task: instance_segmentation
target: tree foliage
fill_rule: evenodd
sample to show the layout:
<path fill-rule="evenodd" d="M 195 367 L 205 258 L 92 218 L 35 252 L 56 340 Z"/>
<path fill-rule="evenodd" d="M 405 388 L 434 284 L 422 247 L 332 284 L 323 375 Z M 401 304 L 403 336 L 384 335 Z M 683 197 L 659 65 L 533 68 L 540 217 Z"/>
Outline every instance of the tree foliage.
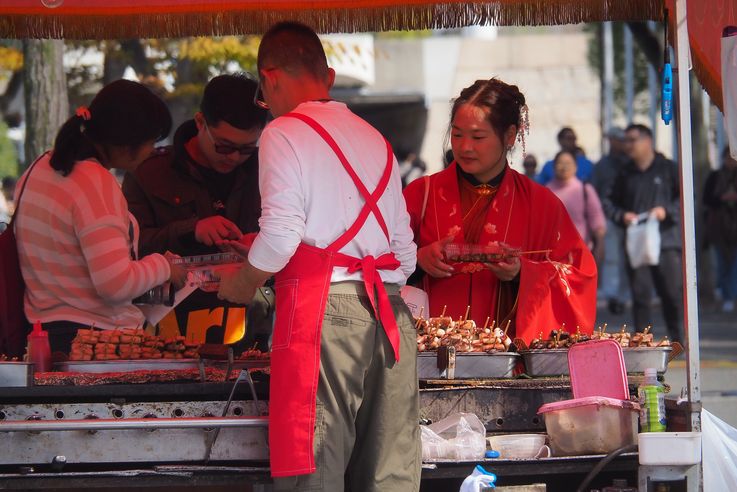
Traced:
<path fill-rule="evenodd" d="M 626 106 L 625 50 L 624 49 L 624 30 L 629 28 L 626 23 L 614 22 L 612 26 L 614 69 L 613 91 L 614 95 L 614 105 L 623 111 Z M 647 114 L 649 102 L 644 96 L 648 90 L 648 70 L 650 65 L 640 43 L 636 38 L 633 42 L 633 55 L 634 107 L 635 113 Z M 587 57 L 590 66 L 600 77 L 603 73 L 602 23 L 585 25 L 584 30 L 590 34 Z"/>

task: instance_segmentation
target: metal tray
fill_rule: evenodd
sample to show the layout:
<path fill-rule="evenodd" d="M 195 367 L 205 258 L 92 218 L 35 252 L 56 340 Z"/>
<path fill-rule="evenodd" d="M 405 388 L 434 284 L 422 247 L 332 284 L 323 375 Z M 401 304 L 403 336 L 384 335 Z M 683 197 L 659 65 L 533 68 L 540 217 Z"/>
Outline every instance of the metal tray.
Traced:
<path fill-rule="evenodd" d="M 672 351 L 672 347 L 631 347 L 629 348 L 624 348 L 623 352 L 627 373 L 640 373 L 644 372 L 646 368 L 654 368 L 660 373 L 666 373 L 668 363 Z"/>
<path fill-rule="evenodd" d="M 34 375 L 33 364 L 26 362 L 15 362 L 5 361 L 0 363 L 0 387 L 25 387 L 33 385 Z"/>
<path fill-rule="evenodd" d="M 524 362 L 527 374 L 532 377 L 545 376 L 554 376 L 569 375 L 568 358 L 568 348 L 559 348 L 557 349 L 537 349 L 522 351 L 520 353 Z"/>
<path fill-rule="evenodd" d="M 198 359 L 135 359 L 133 360 L 94 361 L 71 361 L 55 363 L 54 370 L 64 372 L 91 373 L 126 372 L 145 370 L 173 370 L 198 369 L 201 360 L 206 367 L 219 367 L 225 369 L 228 361 L 220 360 Z M 230 369 L 234 370 L 260 368 L 268 367 L 271 359 L 235 359 Z"/>
<path fill-rule="evenodd" d="M 199 366 L 199 359 L 133 359 L 135 360 L 87 361 L 70 361 L 55 363 L 54 370 L 65 372 L 90 373 L 129 372 L 143 370 L 168 370 L 197 369 Z"/>
<path fill-rule="evenodd" d="M 438 368 L 438 352 L 418 352 L 417 363 L 418 378 L 423 380 L 432 379 L 508 378 L 512 377 L 515 366 L 520 359 L 520 355 L 516 353 L 506 352 L 487 353 L 483 352 L 467 352 L 455 354 L 455 368 L 451 367 L 451 364 L 440 364 L 448 366 L 443 369 Z"/>
<path fill-rule="evenodd" d="M 568 348 L 559 349 L 540 349 L 528 350 L 520 352 L 524 362 L 527 374 L 533 377 L 544 376 L 554 376 L 569 375 L 568 358 Z M 648 367 L 656 368 L 659 373 L 665 373 L 672 349 L 671 347 L 629 347 L 622 349 L 627 373 L 642 373 Z"/>

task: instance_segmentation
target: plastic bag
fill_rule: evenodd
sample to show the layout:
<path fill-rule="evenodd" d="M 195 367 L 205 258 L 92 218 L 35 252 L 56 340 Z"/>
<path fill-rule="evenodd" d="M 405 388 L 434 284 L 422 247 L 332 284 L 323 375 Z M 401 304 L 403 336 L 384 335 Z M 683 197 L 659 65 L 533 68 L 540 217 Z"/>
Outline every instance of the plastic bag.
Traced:
<path fill-rule="evenodd" d="M 724 83 L 722 89 L 722 93 L 724 105 L 724 124 L 726 131 L 731 157 L 737 160 L 737 85 L 733 83 Z M 721 56 L 722 80 L 733 80 L 737 73 L 737 35 L 732 34 L 721 37 Z"/>
<path fill-rule="evenodd" d="M 702 440 L 703 490 L 708 491 L 718 491 L 737 490 L 737 430 L 733 427 L 716 417 L 705 409 L 702 409 Z"/>
<path fill-rule="evenodd" d="M 480 465 L 476 465 L 471 475 L 468 476 L 463 482 L 460 488 L 459 492 L 480 492 L 486 490 L 489 488 L 495 488 L 495 483 L 497 476 L 493 473 L 487 471 Z"/>
<path fill-rule="evenodd" d="M 661 240 L 659 226 L 659 221 L 654 216 L 650 215 L 646 219 L 643 217 L 635 223 L 628 225 L 626 231 L 626 248 L 631 267 L 636 268 L 647 265 L 652 266 L 657 265 L 659 262 Z"/>
<path fill-rule="evenodd" d="M 476 415 L 468 413 L 457 413 L 428 426 L 421 426 L 422 452 L 423 460 L 440 460 L 471 461 L 483 459 L 486 451 L 486 431 L 483 424 Z"/>

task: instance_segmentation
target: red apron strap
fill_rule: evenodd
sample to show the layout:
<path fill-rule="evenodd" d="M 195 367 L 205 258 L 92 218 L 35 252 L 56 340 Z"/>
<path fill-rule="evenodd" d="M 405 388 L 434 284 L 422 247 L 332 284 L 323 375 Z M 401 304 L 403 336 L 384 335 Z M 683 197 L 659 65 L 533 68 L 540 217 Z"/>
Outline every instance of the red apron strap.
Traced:
<path fill-rule="evenodd" d="M 370 212 L 372 211 L 388 242 L 390 242 L 389 232 L 378 205 L 378 200 L 387 188 L 392 169 L 393 157 L 391 146 L 385 138 L 387 149 L 387 161 L 384 171 L 374 192 L 370 193 L 355 172 L 340 148 L 329 133 L 318 123 L 310 117 L 300 113 L 289 113 L 282 116 L 292 117 L 301 120 L 313 129 L 330 146 L 353 181 L 365 201 L 364 207 L 350 228 L 330 245 L 326 249 L 337 252 L 355 237 L 367 219 Z"/>

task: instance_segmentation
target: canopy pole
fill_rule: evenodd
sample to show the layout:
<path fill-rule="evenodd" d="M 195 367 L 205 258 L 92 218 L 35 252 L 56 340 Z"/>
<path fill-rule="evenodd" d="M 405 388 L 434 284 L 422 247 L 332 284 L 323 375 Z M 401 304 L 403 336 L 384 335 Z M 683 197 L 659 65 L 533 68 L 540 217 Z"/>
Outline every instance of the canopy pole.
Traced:
<path fill-rule="evenodd" d="M 697 285 L 694 194 L 689 72 L 689 43 L 687 21 L 687 0 L 676 0 L 676 25 L 675 40 L 677 65 L 678 101 L 677 105 L 679 130 L 678 137 L 680 164 L 680 188 L 683 249 L 682 253 L 684 288 L 684 326 L 687 349 L 687 379 L 688 401 L 692 404 L 690 417 L 691 431 L 701 432 L 701 416 L 700 412 L 701 394 L 698 309 L 697 294 Z"/>

